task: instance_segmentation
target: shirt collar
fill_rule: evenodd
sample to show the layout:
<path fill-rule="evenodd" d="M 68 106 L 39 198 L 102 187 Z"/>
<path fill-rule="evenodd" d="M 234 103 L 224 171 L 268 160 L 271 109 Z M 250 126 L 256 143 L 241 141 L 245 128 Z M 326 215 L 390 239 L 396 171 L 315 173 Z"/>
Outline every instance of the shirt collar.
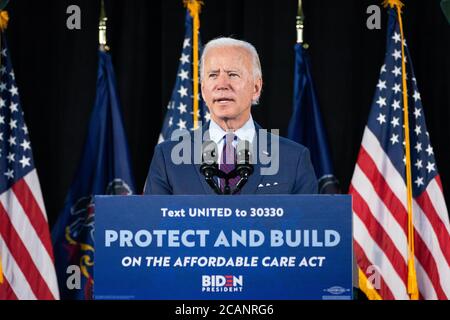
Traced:
<path fill-rule="evenodd" d="M 248 121 L 240 128 L 233 133 L 238 137 L 239 140 L 246 140 L 252 142 L 256 131 L 254 123 L 251 114 Z M 216 144 L 220 143 L 224 136 L 228 133 L 222 129 L 215 121 L 211 119 L 209 126 L 209 133 L 210 139 L 216 143 Z"/>

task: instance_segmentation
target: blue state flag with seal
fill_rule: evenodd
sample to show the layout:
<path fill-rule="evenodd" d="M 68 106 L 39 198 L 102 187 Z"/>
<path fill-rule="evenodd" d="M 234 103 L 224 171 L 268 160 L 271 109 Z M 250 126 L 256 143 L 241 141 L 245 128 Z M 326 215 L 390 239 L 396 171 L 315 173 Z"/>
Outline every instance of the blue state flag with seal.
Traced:
<path fill-rule="evenodd" d="M 97 80 L 97 88 L 95 104 L 91 116 L 87 137 L 79 166 L 62 210 L 52 231 L 52 239 L 54 247 L 55 261 L 60 291 L 62 299 L 91 299 L 94 281 L 93 275 L 94 255 L 94 195 L 128 195 L 133 194 L 135 189 L 133 180 L 128 147 L 123 122 L 111 57 L 107 52 L 99 49 L 99 62 Z M 68 279 L 72 275 L 77 275 L 78 270 L 80 275 L 80 286 L 77 286 L 77 279 Z"/>
<path fill-rule="evenodd" d="M 308 53 L 302 43 L 296 43 L 295 48 L 295 65 L 294 84 L 293 113 L 289 123 L 288 134 L 288 138 L 297 142 L 305 146 L 309 149 L 313 166 L 318 179 L 319 193 L 324 194 L 332 194 L 341 193 L 339 183 L 334 174 L 328 144 L 317 97 L 312 79 L 311 70 Z"/>

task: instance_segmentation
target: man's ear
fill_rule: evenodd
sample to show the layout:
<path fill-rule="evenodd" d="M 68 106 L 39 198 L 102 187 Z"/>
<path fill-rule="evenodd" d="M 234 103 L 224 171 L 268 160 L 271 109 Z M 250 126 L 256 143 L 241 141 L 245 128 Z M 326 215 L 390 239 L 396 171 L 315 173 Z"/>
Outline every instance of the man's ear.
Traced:
<path fill-rule="evenodd" d="M 255 101 L 257 101 L 259 98 L 261 94 L 262 86 L 263 83 L 261 78 L 259 78 L 255 80 L 254 88 L 253 99 Z"/>

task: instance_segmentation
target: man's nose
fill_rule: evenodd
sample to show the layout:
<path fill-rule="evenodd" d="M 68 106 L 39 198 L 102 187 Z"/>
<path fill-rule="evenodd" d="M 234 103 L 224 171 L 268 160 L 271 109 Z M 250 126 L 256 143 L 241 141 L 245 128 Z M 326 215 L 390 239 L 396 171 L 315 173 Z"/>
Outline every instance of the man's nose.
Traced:
<path fill-rule="evenodd" d="M 228 76 L 226 73 L 220 73 L 217 80 L 217 89 L 222 89 L 220 90 L 229 89 L 229 84 L 230 84 Z"/>

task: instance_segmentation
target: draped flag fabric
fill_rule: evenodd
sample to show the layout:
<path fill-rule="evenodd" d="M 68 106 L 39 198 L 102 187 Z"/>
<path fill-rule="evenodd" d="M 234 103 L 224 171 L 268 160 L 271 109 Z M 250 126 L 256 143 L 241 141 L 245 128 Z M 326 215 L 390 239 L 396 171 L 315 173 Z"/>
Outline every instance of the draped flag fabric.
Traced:
<path fill-rule="evenodd" d="M 398 16 L 394 10 L 390 8 L 387 36 L 387 49 L 366 128 L 363 137 L 349 192 L 353 197 L 354 251 L 359 271 L 359 286 L 372 299 L 410 299 L 407 291 L 408 267 L 408 224 L 405 144 L 402 85 L 402 47 L 401 34 Z M 407 87 L 409 110 L 410 145 L 412 182 L 415 268 L 420 299 L 450 299 L 450 229 L 448 212 L 429 134 L 426 127 L 424 111 L 406 41 L 403 41 L 405 53 Z"/>
<path fill-rule="evenodd" d="M 296 43 L 295 48 L 296 59 L 295 64 L 294 87 L 293 111 L 288 130 L 288 138 L 297 142 L 305 146 L 309 149 L 314 169 L 318 179 L 319 193 L 340 193 L 338 181 L 333 173 L 332 163 L 330 158 L 328 145 L 316 94 L 315 92 L 311 74 L 311 69 L 307 52 L 303 47 L 301 43 Z"/>
<path fill-rule="evenodd" d="M 34 163 L 28 130 L 24 120 L 24 116 L 21 108 L 18 90 L 4 34 L 2 32 L 1 45 L 2 43 L 0 74 L 0 260 L 3 280 L 0 284 L 0 300 L 9 299 L 24 299 L 28 300 L 41 299 L 51 300 L 59 298 L 58 284 L 55 271 L 53 251 L 47 218 L 37 173 Z"/>
<path fill-rule="evenodd" d="M 185 23 L 185 34 L 182 52 L 178 69 L 176 81 L 167 110 L 160 135 L 158 143 L 169 140 L 173 131 L 179 129 L 194 130 L 193 111 L 193 49 L 193 18 L 187 9 Z M 203 119 L 203 124 L 211 119 L 205 105 L 199 94 L 199 108 L 197 114 L 199 121 Z M 201 52 L 201 45 L 199 45 L 199 57 Z"/>
<path fill-rule="evenodd" d="M 87 138 L 79 167 L 72 184 L 63 209 L 52 231 L 52 235 L 55 251 L 56 264 L 62 299 L 92 299 L 94 251 L 94 210 L 93 195 L 129 195 L 134 193 L 134 183 L 131 170 L 127 143 L 116 86 L 114 73 L 110 54 L 99 50 L 99 63 L 97 81 L 97 91 L 95 104 L 91 118 Z M 78 266 L 81 273 L 81 289 L 72 286 L 68 287 L 68 283 L 73 284 L 75 280 L 67 281 L 69 276 L 74 273 L 67 272 L 69 266 Z"/>

